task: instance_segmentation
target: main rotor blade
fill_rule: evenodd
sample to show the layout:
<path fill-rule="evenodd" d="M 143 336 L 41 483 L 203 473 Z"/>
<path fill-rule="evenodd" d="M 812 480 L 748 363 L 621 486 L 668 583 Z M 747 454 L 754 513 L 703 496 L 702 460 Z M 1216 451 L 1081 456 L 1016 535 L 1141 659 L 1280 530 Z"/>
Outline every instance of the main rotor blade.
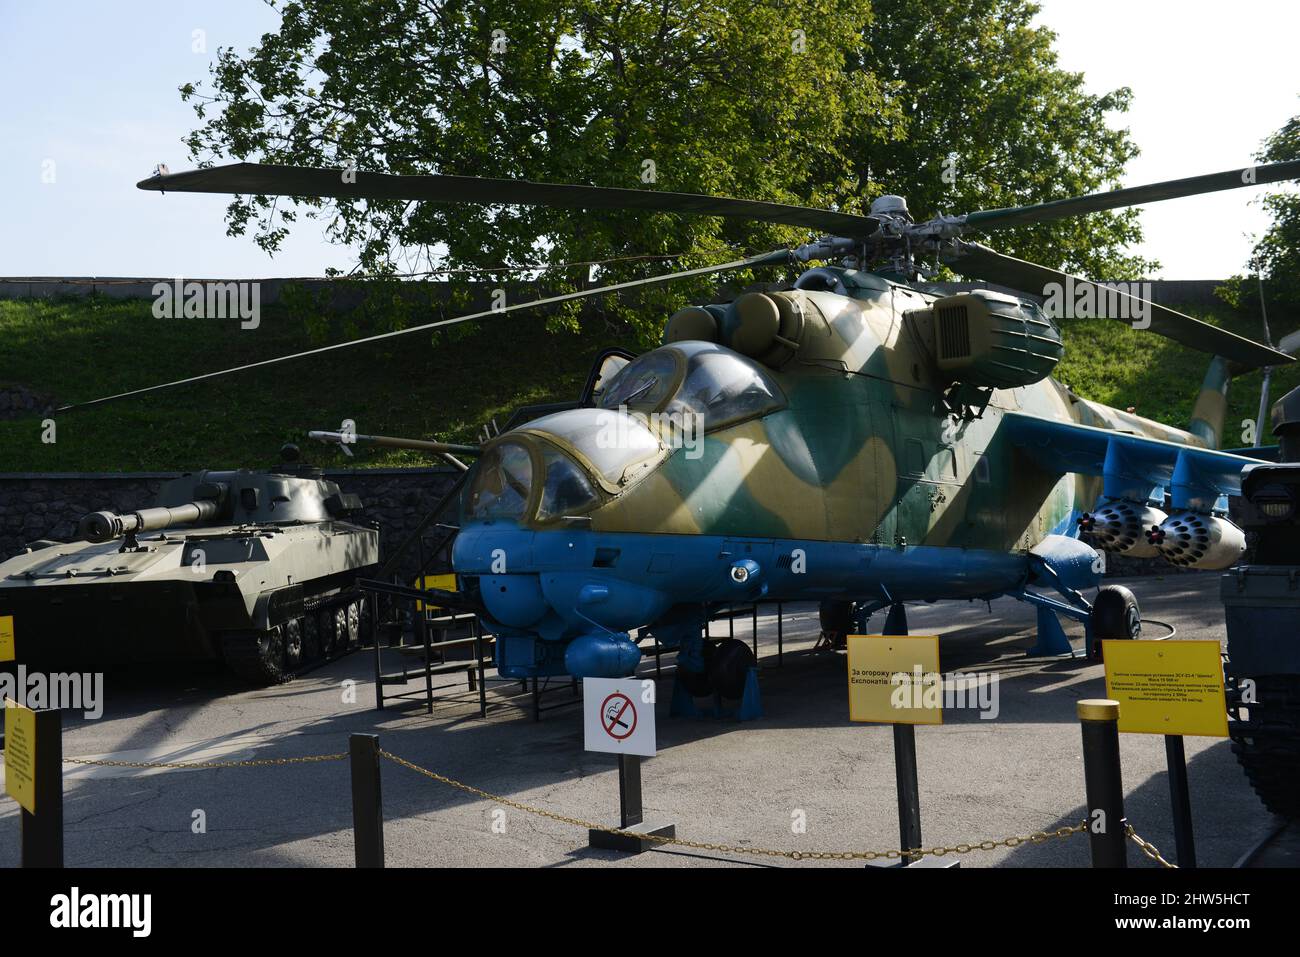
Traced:
<path fill-rule="evenodd" d="M 985 229 L 1045 222 L 1077 215 L 1194 195 L 1300 178 L 1300 159 L 1232 170 L 1158 183 L 1051 201 L 1035 205 L 978 211 L 968 214 L 964 223 L 969 227 Z"/>
<path fill-rule="evenodd" d="M 510 312 L 605 294 L 695 276 L 704 275 L 754 266 L 781 265 L 790 261 L 790 251 L 782 249 L 712 266 L 707 266 L 543 298 L 436 321 L 394 331 L 325 346 L 142 388 L 78 403 L 73 403 L 56 408 L 56 413 L 103 404 L 108 402 L 249 370 L 392 338 Z"/>
<path fill-rule="evenodd" d="M 1271 365 L 1284 365 L 1293 361 L 1293 357 L 1161 305 L 1110 289 L 1100 284 L 1031 262 L 1004 255 L 976 243 L 962 243 L 960 254 L 946 262 L 956 271 L 964 275 L 992 282 L 1035 295 L 1047 295 L 1048 284 L 1057 283 L 1063 291 L 1072 284 L 1074 291 L 1090 286 L 1100 290 L 1100 295 L 1115 297 L 1116 304 L 1128 306 L 1128 316 L 1138 315 L 1141 310 L 1149 310 L 1150 331 L 1195 349 L 1233 361 L 1248 369 Z"/>
<path fill-rule="evenodd" d="M 539 205 L 564 208 L 641 210 L 744 218 L 822 230 L 857 238 L 875 233 L 879 223 L 868 217 L 770 202 L 651 190 L 585 186 L 453 175 L 405 175 L 245 163 L 150 177 L 136 184 L 146 190 L 367 199 L 390 199 L 490 205 Z"/>

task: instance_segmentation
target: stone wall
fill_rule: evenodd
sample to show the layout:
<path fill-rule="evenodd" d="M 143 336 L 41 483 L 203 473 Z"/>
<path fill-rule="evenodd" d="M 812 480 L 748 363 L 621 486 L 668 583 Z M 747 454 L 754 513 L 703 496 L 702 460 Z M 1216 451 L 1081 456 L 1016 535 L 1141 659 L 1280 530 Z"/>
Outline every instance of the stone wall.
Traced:
<path fill-rule="evenodd" d="M 99 510 L 130 511 L 153 504 L 162 484 L 181 473 L 0 473 L 0 561 L 21 553 L 27 543 L 39 539 L 70 540 L 82 515 Z M 327 470 L 325 476 L 337 482 L 344 491 L 359 494 L 370 518 L 380 523 L 382 556 L 403 544 L 429 509 L 433 508 L 455 480 L 457 473 L 451 468 Z M 403 581 L 413 578 L 416 560 L 413 548 L 399 567 Z M 455 522 L 453 505 L 441 520 Z"/>

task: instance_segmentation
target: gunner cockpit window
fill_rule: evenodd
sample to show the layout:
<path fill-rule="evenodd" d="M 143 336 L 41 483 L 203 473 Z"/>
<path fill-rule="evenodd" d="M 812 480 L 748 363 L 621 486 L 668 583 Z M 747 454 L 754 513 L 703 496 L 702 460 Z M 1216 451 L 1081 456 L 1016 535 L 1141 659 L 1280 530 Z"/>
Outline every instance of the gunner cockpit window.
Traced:
<path fill-rule="evenodd" d="M 528 449 L 520 443 L 505 442 L 488 450 L 478 464 L 476 473 L 468 490 L 467 511 L 470 519 L 483 520 L 496 518 L 519 519 L 524 517 L 532 486 L 532 461 Z"/>
<path fill-rule="evenodd" d="M 647 416 L 659 412 L 700 415 L 706 431 L 768 413 L 785 406 L 784 396 L 769 373 L 751 360 L 715 343 L 687 341 L 659 348 L 634 360 L 612 381 L 599 402 L 604 409 L 624 409 Z"/>

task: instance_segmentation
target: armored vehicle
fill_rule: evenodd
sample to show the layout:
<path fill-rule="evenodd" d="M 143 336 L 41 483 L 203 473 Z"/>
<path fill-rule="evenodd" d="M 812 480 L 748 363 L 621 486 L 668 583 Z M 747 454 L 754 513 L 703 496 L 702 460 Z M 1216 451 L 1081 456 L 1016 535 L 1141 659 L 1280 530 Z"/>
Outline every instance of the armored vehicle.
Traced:
<path fill-rule="evenodd" d="M 338 655 L 358 643 L 367 617 L 356 582 L 378 563 L 378 530 L 362 520 L 360 500 L 322 477 L 319 469 L 297 463 L 297 449 L 288 445 L 281 451 L 286 463 L 269 470 L 203 471 L 175 478 L 162 488 L 155 506 L 128 513 L 96 512 L 81 519 L 76 542 L 34 542 L 25 553 L 0 564 L 0 613 L 14 618 L 16 661 L 64 670 L 102 664 L 220 660 L 243 678 L 260 685 L 282 682 L 303 666 Z"/>
<path fill-rule="evenodd" d="M 1221 595 L 1225 606 L 1228 646 L 1227 673 L 1233 749 L 1255 791 L 1269 810 L 1285 816 L 1300 816 L 1300 641 L 1295 624 L 1300 614 L 1300 387 L 1280 399 L 1272 409 L 1274 434 L 1280 438 L 1279 463 L 1250 465 L 1244 471 L 1241 499 L 1235 501 L 1238 520 L 1252 545 L 1248 560 L 1223 575 Z"/>

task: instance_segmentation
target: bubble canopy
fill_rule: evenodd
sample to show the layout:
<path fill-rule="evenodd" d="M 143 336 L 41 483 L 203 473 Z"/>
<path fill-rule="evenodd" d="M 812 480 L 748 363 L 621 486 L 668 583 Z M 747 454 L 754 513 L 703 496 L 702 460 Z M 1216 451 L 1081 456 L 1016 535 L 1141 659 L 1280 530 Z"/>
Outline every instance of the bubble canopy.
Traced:
<path fill-rule="evenodd" d="M 533 420 L 487 447 L 471 478 L 463 500 L 465 517 L 471 521 L 505 520 L 544 523 L 581 514 L 601 503 L 601 490 L 614 496 L 669 455 L 671 428 L 663 424 L 665 416 L 679 429 L 684 416 L 697 417 L 693 433 L 700 434 L 784 408 L 785 396 L 768 373 L 752 361 L 715 343 L 686 341 L 662 347 L 633 360 L 610 381 L 595 408 L 570 409 Z"/>
<path fill-rule="evenodd" d="M 785 397 L 767 371 L 751 360 L 718 344 L 699 341 L 684 341 L 656 349 L 633 360 L 605 388 L 599 402 L 601 408 L 610 410 L 622 408 L 645 415 L 657 413 L 695 414 L 702 417 L 705 432 L 784 408 Z"/>
<path fill-rule="evenodd" d="M 648 469 L 666 453 L 663 445 L 639 418 L 614 410 L 586 408 L 565 411 L 538 418 L 489 447 L 477 464 L 464 498 L 465 514 L 471 520 L 504 519 L 522 521 L 535 517 L 540 523 L 578 514 L 599 503 L 598 486 L 615 493 L 639 471 Z"/>

